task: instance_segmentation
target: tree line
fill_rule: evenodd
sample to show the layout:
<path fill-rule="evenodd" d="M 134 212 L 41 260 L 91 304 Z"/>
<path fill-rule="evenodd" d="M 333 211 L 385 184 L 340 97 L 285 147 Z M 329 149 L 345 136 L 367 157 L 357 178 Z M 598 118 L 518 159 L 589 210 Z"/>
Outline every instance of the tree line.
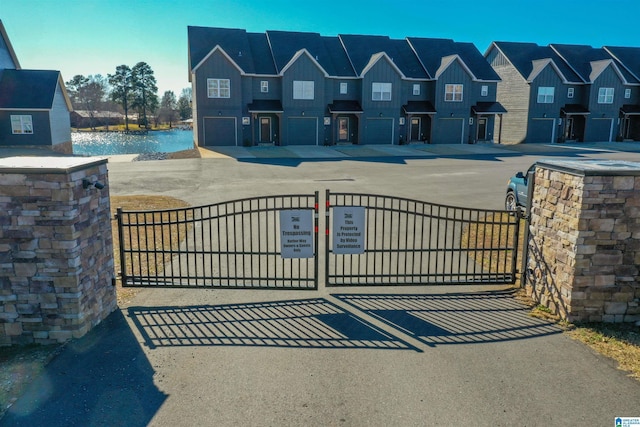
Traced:
<path fill-rule="evenodd" d="M 191 118 L 191 88 L 185 88 L 177 99 L 174 91 L 165 91 L 161 99 L 159 100 L 156 80 L 152 69 L 146 62 L 138 62 L 135 66 L 121 65 L 117 66 L 113 74 L 109 74 L 105 77 L 99 74 L 86 76 L 76 75 L 65 84 L 75 110 L 87 110 L 91 129 L 97 125 L 96 114 L 100 111 L 114 111 L 121 110 L 125 118 L 125 129 L 129 131 L 129 115 L 133 112 L 137 113 L 139 127 L 149 128 L 149 116 L 153 119 L 156 125 L 167 122 L 170 126 L 177 121 Z"/>

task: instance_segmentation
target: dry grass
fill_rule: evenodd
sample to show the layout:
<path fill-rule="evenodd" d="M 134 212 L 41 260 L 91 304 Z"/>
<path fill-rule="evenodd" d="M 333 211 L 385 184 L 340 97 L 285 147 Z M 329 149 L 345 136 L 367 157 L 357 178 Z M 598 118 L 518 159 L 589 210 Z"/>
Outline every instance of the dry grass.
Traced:
<path fill-rule="evenodd" d="M 116 213 L 117 208 L 121 208 L 125 211 L 142 210 L 157 210 L 176 209 L 188 207 L 188 203 L 178 199 L 166 196 L 135 195 L 135 196 L 111 196 L 112 222 L 112 228 L 114 247 L 114 262 L 116 274 L 121 272 L 118 230 L 117 226 Z M 138 232 L 136 228 L 132 229 L 131 235 L 126 232 L 124 238 L 131 243 L 131 248 L 135 250 L 146 248 L 152 248 L 158 250 L 168 250 L 170 242 L 178 242 L 178 236 L 185 236 L 188 228 L 184 223 L 178 226 L 160 225 L 144 228 L 145 232 Z M 161 265 L 171 260 L 170 254 L 166 254 L 158 259 L 149 259 L 145 257 L 140 257 L 140 264 L 127 257 L 127 270 L 143 276 L 148 275 L 152 276 L 160 272 L 156 268 L 157 263 Z M 131 288 L 123 288 L 119 279 L 116 286 L 119 307 L 125 305 L 136 294 L 136 290 Z M 153 221 L 154 223 L 162 221 L 167 222 L 170 215 L 166 212 L 157 212 L 152 215 L 147 213 L 145 221 Z M 170 216 L 172 220 L 179 220 L 190 219 L 191 215 L 179 212 Z M 143 220 L 142 216 L 131 216 L 128 221 L 133 224 Z M 156 239 L 159 235 L 172 236 L 168 239 Z"/>

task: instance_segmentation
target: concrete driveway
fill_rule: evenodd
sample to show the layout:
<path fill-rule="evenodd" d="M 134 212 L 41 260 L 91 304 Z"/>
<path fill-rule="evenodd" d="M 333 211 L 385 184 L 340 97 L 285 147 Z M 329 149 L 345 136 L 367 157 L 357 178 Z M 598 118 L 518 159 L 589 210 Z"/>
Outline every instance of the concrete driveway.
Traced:
<path fill-rule="evenodd" d="M 210 425 L 303 426 L 473 425 L 484 426 L 613 425 L 616 416 L 640 416 L 640 384 L 615 368 L 614 363 L 561 333 L 558 327 L 530 317 L 503 287 L 437 287 L 328 289 L 321 285 L 320 291 L 141 290 L 128 307 L 123 307 L 82 339 L 70 343 L 0 422 L 1 426 L 69 425 L 178 426 Z M 539 157 L 560 156 L 639 160 L 640 154 L 605 149 L 521 152 L 499 148 L 491 153 L 442 152 L 425 155 L 363 156 L 339 156 L 329 159 L 293 157 L 238 157 L 109 164 L 111 194 L 166 194 L 197 205 L 249 196 L 330 189 L 395 195 L 452 205 L 502 208 L 506 179 L 516 171 L 525 169 Z"/>

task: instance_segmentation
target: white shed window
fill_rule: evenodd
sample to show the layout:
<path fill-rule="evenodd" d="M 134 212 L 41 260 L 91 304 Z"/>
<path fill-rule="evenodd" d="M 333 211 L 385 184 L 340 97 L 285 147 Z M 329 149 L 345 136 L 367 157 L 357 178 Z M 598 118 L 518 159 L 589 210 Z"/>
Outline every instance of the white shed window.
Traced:
<path fill-rule="evenodd" d="M 420 84 L 413 84 L 413 95 L 416 96 L 420 95 Z"/>
<path fill-rule="evenodd" d="M 388 83 L 372 82 L 372 101 L 390 101 L 391 99 L 392 83 Z"/>
<path fill-rule="evenodd" d="M 261 83 L 260 88 L 262 93 L 268 93 L 269 91 L 269 82 L 267 81 L 261 81 Z"/>
<path fill-rule="evenodd" d="M 341 82 L 340 85 L 340 94 L 347 94 L 348 88 L 348 83 L 344 82 Z"/>
<path fill-rule="evenodd" d="M 445 84 L 445 101 L 452 102 L 461 102 L 463 99 L 463 84 Z"/>
<path fill-rule="evenodd" d="M 31 115 L 12 115 L 10 116 L 12 131 L 13 134 L 33 134 L 33 130 L 32 117 Z"/>
<path fill-rule="evenodd" d="M 293 81 L 293 99 L 308 100 L 314 100 L 314 81 Z"/>
<path fill-rule="evenodd" d="M 553 103 L 554 101 L 555 88 L 553 87 L 539 87 L 538 90 L 537 99 L 537 103 Z"/>
<path fill-rule="evenodd" d="M 599 88 L 598 97 L 598 104 L 611 104 L 613 103 L 614 93 L 614 88 Z"/>
<path fill-rule="evenodd" d="M 209 98 L 230 98 L 230 79 L 216 79 L 212 78 L 207 80 L 207 89 Z"/>

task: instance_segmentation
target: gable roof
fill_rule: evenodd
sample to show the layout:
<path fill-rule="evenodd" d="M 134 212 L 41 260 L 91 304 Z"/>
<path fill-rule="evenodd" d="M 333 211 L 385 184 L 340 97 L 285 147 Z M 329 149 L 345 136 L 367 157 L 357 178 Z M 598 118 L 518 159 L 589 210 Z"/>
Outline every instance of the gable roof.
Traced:
<path fill-rule="evenodd" d="M 5 69 L 0 74 L 0 109 L 22 109 L 47 110 L 52 108 L 56 90 L 59 84 L 62 91 L 69 109 L 71 112 L 71 106 L 59 71 L 37 70 L 17 70 Z"/>
<path fill-rule="evenodd" d="M 615 58 L 622 67 L 633 76 L 637 83 L 640 83 L 640 47 L 619 47 L 605 46 L 603 47 L 611 56 Z"/>
<path fill-rule="evenodd" d="M 635 82 L 636 80 L 630 73 L 623 69 L 621 70 L 615 63 L 612 56 L 603 48 L 594 48 L 588 45 L 574 45 L 552 44 L 550 46 L 560 57 L 564 59 L 571 68 L 587 83 L 592 83 L 608 66 L 613 66 L 615 70 L 623 81 L 628 82 Z"/>
<path fill-rule="evenodd" d="M 367 67 L 371 62 L 373 56 L 384 52 L 391 62 L 394 64 L 404 77 L 412 79 L 420 79 L 425 80 L 430 78 L 421 64 L 414 52 L 405 40 L 397 40 L 384 36 L 350 35 L 344 35 L 342 34 L 338 36 L 351 61 L 357 75 L 361 76 Z"/>
<path fill-rule="evenodd" d="M 0 54 L 6 52 L 9 58 L 14 65 L 16 69 L 21 69 L 19 62 L 11 43 L 6 32 L 4 25 L 0 19 Z M 2 46 L 6 46 L 6 49 L 3 49 Z"/>
<path fill-rule="evenodd" d="M 479 50 L 471 43 L 456 42 L 450 39 L 422 38 L 412 37 L 408 37 L 407 41 L 430 76 L 435 77 L 443 64 L 443 59 L 456 56 L 471 75 L 477 80 L 490 81 L 501 81 L 498 75 L 488 63 Z"/>
<path fill-rule="evenodd" d="M 544 62 L 533 62 L 540 60 L 551 60 L 562 78 L 567 83 L 581 84 L 585 82 L 577 73 L 573 71 L 559 55 L 554 50 L 547 46 L 540 46 L 534 43 L 508 42 L 493 42 L 489 50 L 495 47 L 503 54 L 516 69 L 525 80 L 530 81 L 531 76 L 535 76 L 534 69 L 537 65 L 538 69 Z"/>

